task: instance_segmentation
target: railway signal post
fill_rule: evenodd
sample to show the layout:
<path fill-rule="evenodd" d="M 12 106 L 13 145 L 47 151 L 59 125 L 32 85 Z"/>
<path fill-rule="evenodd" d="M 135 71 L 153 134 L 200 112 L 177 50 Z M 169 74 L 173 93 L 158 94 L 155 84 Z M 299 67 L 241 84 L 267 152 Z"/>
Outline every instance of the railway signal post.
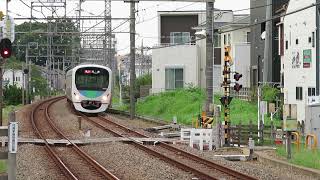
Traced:
<path fill-rule="evenodd" d="M 232 98 L 230 95 L 230 86 L 231 82 L 230 77 L 231 72 L 230 67 L 230 63 L 232 60 L 230 54 L 231 47 L 230 46 L 226 46 L 225 49 L 224 66 L 223 71 L 224 80 L 222 86 L 224 89 L 224 96 L 219 99 L 224 107 L 224 128 L 225 132 L 224 134 L 225 142 L 225 146 L 230 146 L 230 106 L 229 106 L 232 100 Z"/>
<path fill-rule="evenodd" d="M 8 57 L 9 58 L 10 58 L 12 51 L 12 45 L 11 41 L 7 38 L 3 38 L 5 39 L 1 39 L 0 44 L 0 53 L 1 57 L 0 62 L 0 126 L 2 126 L 2 113 L 3 95 L 3 86 L 2 82 L 3 76 L 3 65 Z"/>

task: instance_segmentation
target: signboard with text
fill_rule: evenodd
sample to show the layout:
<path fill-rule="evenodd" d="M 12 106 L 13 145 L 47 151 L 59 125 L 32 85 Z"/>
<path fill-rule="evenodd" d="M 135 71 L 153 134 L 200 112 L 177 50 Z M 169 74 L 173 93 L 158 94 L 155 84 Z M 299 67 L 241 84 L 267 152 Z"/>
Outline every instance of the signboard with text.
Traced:
<path fill-rule="evenodd" d="M 9 153 L 15 153 L 17 152 L 18 142 L 18 123 L 16 122 L 10 122 L 9 129 L 9 136 L 8 140 L 9 138 L 8 145 Z"/>
<path fill-rule="evenodd" d="M 306 49 L 308 50 L 303 50 L 303 68 L 309 68 L 311 67 L 312 59 L 312 53 L 311 49 Z"/>

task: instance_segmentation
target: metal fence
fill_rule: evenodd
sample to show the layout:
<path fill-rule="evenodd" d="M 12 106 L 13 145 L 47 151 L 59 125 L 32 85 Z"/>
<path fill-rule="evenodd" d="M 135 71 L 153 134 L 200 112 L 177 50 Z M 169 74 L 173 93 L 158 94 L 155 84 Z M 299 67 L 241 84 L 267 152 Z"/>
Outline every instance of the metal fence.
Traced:
<path fill-rule="evenodd" d="M 250 101 L 254 98 L 252 98 L 253 93 L 252 95 L 252 90 L 251 88 L 247 88 L 246 87 L 242 88 L 239 92 L 236 92 L 236 91 L 232 89 L 231 92 L 231 96 L 236 98 L 248 101 Z"/>

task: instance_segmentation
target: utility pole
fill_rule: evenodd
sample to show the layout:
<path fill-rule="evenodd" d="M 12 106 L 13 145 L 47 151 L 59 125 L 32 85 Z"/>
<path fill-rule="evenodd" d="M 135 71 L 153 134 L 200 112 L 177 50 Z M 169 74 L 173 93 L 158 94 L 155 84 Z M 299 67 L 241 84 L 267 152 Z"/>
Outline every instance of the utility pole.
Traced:
<path fill-rule="evenodd" d="M 22 105 L 25 105 L 25 75 L 24 70 L 25 68 L 23 64 L 22 69 Z"/>
<path fill-rule="evenodd" d="M 26 87 L 25 85 L 26 93 L 26 99 L 25 97 L 26 101 L 25 99 L 26 104 L 29 104 L 29 72 L 30 74 L 29 64 L 28 49 L 29 48 L 27 45 L 26 50 L 26 69 L 28 69 L 28 73 L 27 73 L 25 78 L 26 80 Z"/>
<path fill-rule="evenodd" d="M 144 52 L 143 45 L 143 41 L 142 39 L 141 48 L 141 52 L 140 67 L 140 77 L 143 73 L 144 75 L 144 70 L 143 72 L 144 68 Z"/>
<path fill-rule="evenodd" d="M 3 84 L 3 69 L 2 71 L 4 59 L 2 59 L 4 58 L 0 59 L 0 126 L 2 126 L 2 111 L 3 105 L 2 107 L 3 101 L 3 86 L 2 88 Z"/>
<path fill-rule="evenodd" d="M 272 21 L 268 21 L 266 22 L 265 46 L 264 51 L 263 70 L 263 82 L 271 82 L 272 80 Z M 266 20 L 268 20 L 272 18 L 272 0 L 267 0 L 266 15 Z"/>
<path fill-rule="evenodd" d="M 207 115 L 209 115 L 210 111 L 210 106 L 213 105 L 213 74 L 214 54 L 214 45 L 213 41 L 214 29 L 214 6 L 215 0 L 211 1 L 213 2 L 207 2 L 206 5 L 206 85 L 207 97 L 205 109 Z"/>
<path fill-rule="evenodd" d="M 130 4 L 130 118 L 132 121 L 135 117 L 135 86 L 134 88 L 135 80 L 135 1 L 131 1 Z"/>

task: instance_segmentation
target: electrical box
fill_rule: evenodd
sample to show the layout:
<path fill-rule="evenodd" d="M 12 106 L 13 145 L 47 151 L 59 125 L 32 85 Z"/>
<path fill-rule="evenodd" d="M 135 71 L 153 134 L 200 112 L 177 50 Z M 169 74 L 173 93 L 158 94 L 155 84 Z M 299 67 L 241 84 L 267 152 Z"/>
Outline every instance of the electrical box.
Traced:
<path fill-rule="evenodd" d="M 307 106 L 306 113 L 306 119 L 305 126 L 306 134 L 313 134 L 317 136 L 318 142 L 320 138 L 320 104 L 314 104 L 312 105 Z M 320 147 L 320 143 L 318 143 L 319 148 Z"/>

